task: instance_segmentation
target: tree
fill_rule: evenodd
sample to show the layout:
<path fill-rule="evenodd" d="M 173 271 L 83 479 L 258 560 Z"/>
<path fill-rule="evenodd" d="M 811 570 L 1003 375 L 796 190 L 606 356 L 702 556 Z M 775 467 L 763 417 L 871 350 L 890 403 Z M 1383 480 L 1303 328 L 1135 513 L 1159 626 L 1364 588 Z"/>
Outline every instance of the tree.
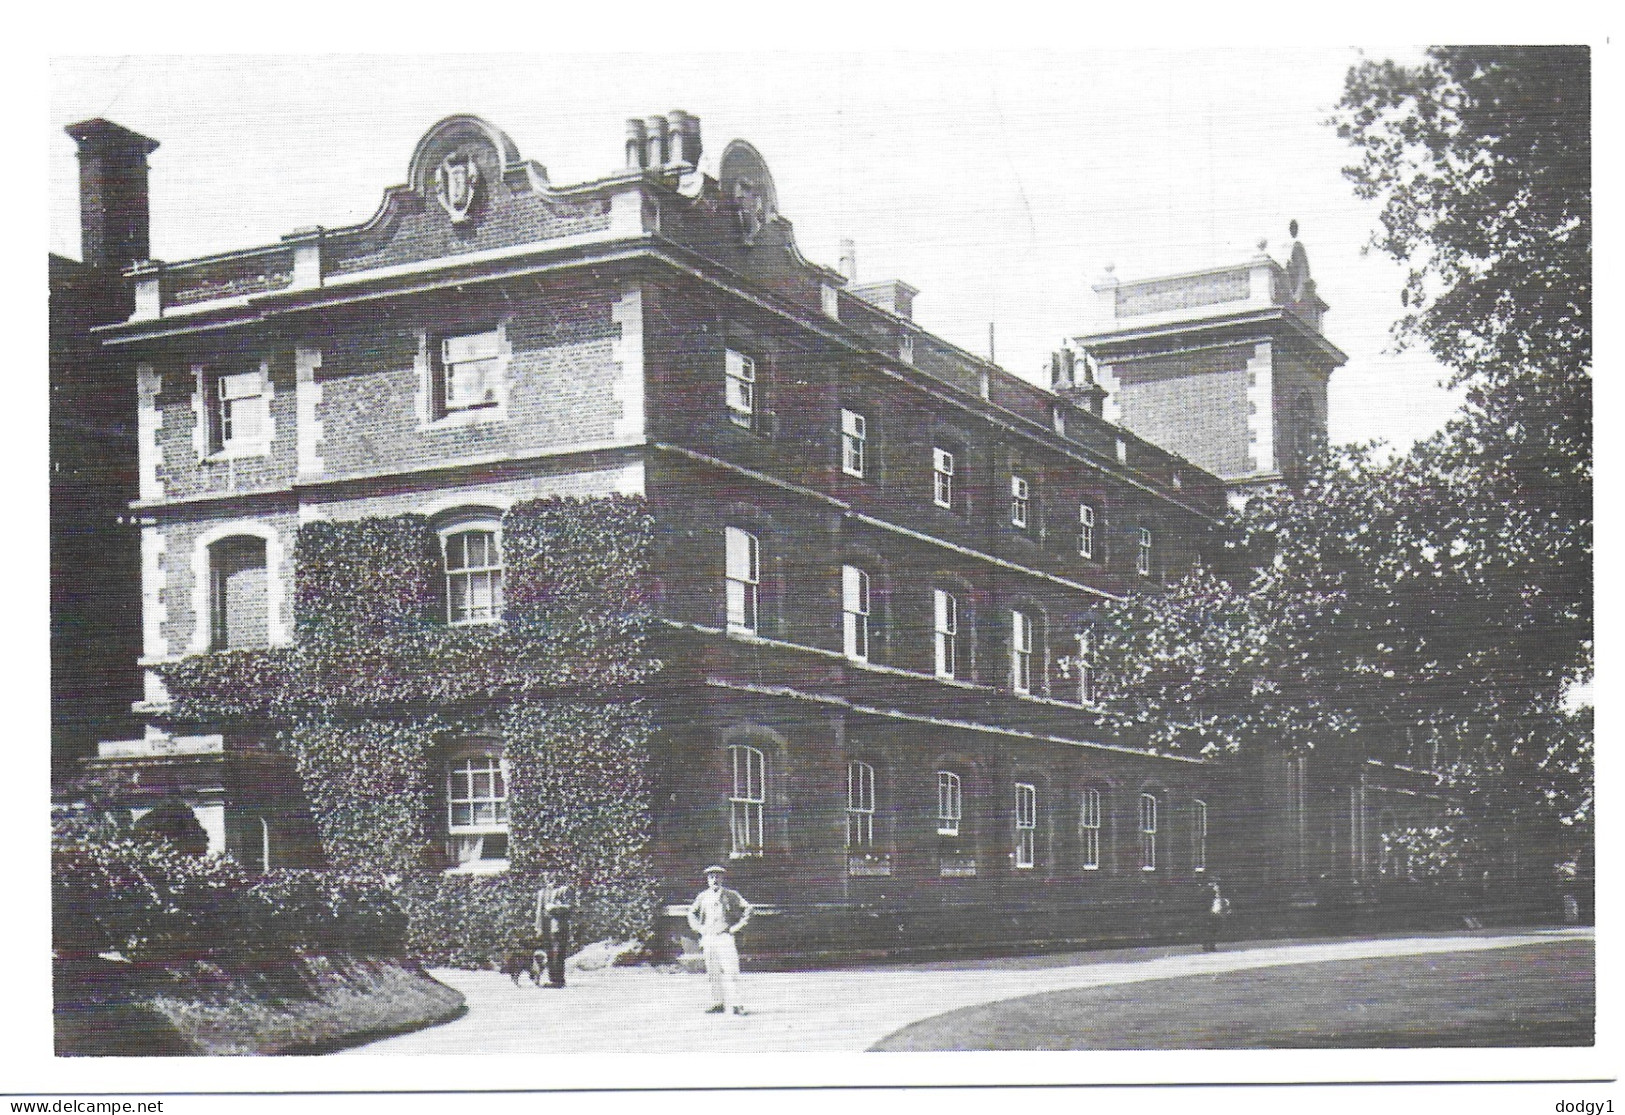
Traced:
<path fill-rule="evenodd" d="M 1416 450 L 1406 465 L 1460 499 L 1458 515 L 1438 514 L 1457 562 L 1481 568 L 1507 602 L 1506 622 L 1527 633 L 1521 673 L 1508 675 L 1536 705 L 1547 703 L 1546 684 L 1589 673 L 1592 659 L 1591 128 L 1589 49 L 1584 47 L 1466 47 L 1432 49 L 1416 67 L 1369 60 L 1351 69 L 1332 123 L 1360 157 L 1346 172 L 1358 196 L 1380 201 L 1382 230 L 1372 243 L 1408 267 L 1395 334 L 1401 344 L 1425 343 L 1467 391 L 1465 409 L 1437 438 Z"/>

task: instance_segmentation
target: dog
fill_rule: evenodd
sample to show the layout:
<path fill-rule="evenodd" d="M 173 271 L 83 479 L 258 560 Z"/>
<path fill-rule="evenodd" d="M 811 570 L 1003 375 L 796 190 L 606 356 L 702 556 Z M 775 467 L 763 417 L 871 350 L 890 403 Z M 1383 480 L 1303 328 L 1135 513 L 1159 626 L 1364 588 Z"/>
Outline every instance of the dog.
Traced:
<path fill-rule="evenodd" d="M 522 975 L 529 974 L 535 987 L 543 986 L 546 964 L 546 953 L 544 948 L 534 947 L 528 943 L 520 943 L 509 948 L 506 952 L 500 969 L 502 973 L 511 977 L 515 985 L 519 987 Z"/>

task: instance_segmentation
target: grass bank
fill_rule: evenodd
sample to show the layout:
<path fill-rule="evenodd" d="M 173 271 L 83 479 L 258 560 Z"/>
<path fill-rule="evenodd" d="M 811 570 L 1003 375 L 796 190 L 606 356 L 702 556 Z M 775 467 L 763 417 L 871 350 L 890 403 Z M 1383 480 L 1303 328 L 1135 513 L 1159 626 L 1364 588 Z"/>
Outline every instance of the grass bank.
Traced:
<path fill-rule="evenodd" d="M 307 1054 L 324 1052 L 380 1037 L 419 1029 L 455 1018 L 466 1010 L 462 995 L 431 978 L 415 965 L 384 959 L 346 955 L 325 956 L 293 952 L 271 957 L 209 958 L 144 965 L 101 958 L 58 960 L 55 966 L 55 1042 L 58 1056 Z"/>

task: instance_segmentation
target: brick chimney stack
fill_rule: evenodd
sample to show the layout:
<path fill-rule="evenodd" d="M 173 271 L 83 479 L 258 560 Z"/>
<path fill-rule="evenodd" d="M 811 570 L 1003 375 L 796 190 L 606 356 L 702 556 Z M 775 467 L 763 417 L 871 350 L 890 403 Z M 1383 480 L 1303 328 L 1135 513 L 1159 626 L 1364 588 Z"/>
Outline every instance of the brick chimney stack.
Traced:
<path fill-rule="evenodd" d="M 159 146 L 158 142 L 99 117 L 67 126 L 65 130 L 77 143 L 80 168 L 81 227 L 81 254 L 86 265 L 119 270 L 134 262 L 150 258 L 148 155 Z"/>
<path fill-rule="evenodd" d="M 1051 355 L 1051 386 L 1056 393 L 1098 416 L 1103 416 L 1104 404 L 1108 391 L 1096 381 L 1089 357 L 1080 355 L 1070 347 L 1064 346 Z"/>

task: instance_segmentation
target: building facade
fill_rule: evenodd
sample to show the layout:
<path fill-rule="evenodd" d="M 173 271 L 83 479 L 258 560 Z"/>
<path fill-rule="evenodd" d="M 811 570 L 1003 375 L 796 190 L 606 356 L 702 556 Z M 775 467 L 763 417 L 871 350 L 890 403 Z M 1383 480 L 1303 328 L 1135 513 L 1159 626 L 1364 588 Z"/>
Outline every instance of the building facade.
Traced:
<path fill-rule="evenodd" d="M 446 628 L 503 623 L 504 510 L 537 498 L 637 496 L 655 521 L 650 590 L 672 679 L 655 704 L 648 852 L 667 928 L 706 863 L 730 862 L 735 886 L 766 907 L 759 947 L 793 953 L 977 942 L 1135 939 L 1180 932 L 1193 915 L 1199 881 L 1260 840 L 1356 840 L 1329 854 L 1364 872 L 1376 835 L 1338 821 L 1313 839 L 1290 799 L 1260 822 L 1254 782 L 1191 756 L 1158 754 L 1114 734 L 1096 712 L 1090 626 L 1102 601 L 1181 574 L 1203 556 L 1237 473 L 1174 425 L 1156 423 L 1114 341 L 1086 338 L 1087 361 L 1058 353 L 1056 391 L 1041 389 L 921 329 L 912 319 L 913 286 L 856 279 L 803 258 L 761 155 L 736 139 L 706 174 L 698 119 L 676 112 L 628 123 L 622 170 L 588 183 L 558 187 L 493 124 L 457 115 L 429 129 L 373 219 L 349 229 L 302 228 L 275 244 L 186 262 L 134 264 L 129 318 L 96 332 L 138 397 L 138 454 L 145 736 L 106 744 L 91 767 L 112 778 L 137 773 L 193 807 L 213 848 L 267 868 L 319 859 L 298 780 L 270 743 L 279 725 L 179 724 L 159 673 L 176 659 L 289 645 L 297 628 L 295 544 L 301 525 L 423 514 L 437 536 Z M 447 740 L 435 754 L 444 872 L 499 875 L 508 865 L 510 757 L 488 740 Z M 1286 351 L 1314 292 L 1300 283 L 1287 305 L 1269 283 L 1268 338 L 1221 331 L 1224 345 Z M 1265 849 L 1257 888 L 1316 877 L 1316 863 Z M 1295 366 L 1322 424 L 1330 346 L 1305 344 L 1322 362 Z M 1110 384 L 1124 394 L 1125 426 L 1101 416 Z"/>

